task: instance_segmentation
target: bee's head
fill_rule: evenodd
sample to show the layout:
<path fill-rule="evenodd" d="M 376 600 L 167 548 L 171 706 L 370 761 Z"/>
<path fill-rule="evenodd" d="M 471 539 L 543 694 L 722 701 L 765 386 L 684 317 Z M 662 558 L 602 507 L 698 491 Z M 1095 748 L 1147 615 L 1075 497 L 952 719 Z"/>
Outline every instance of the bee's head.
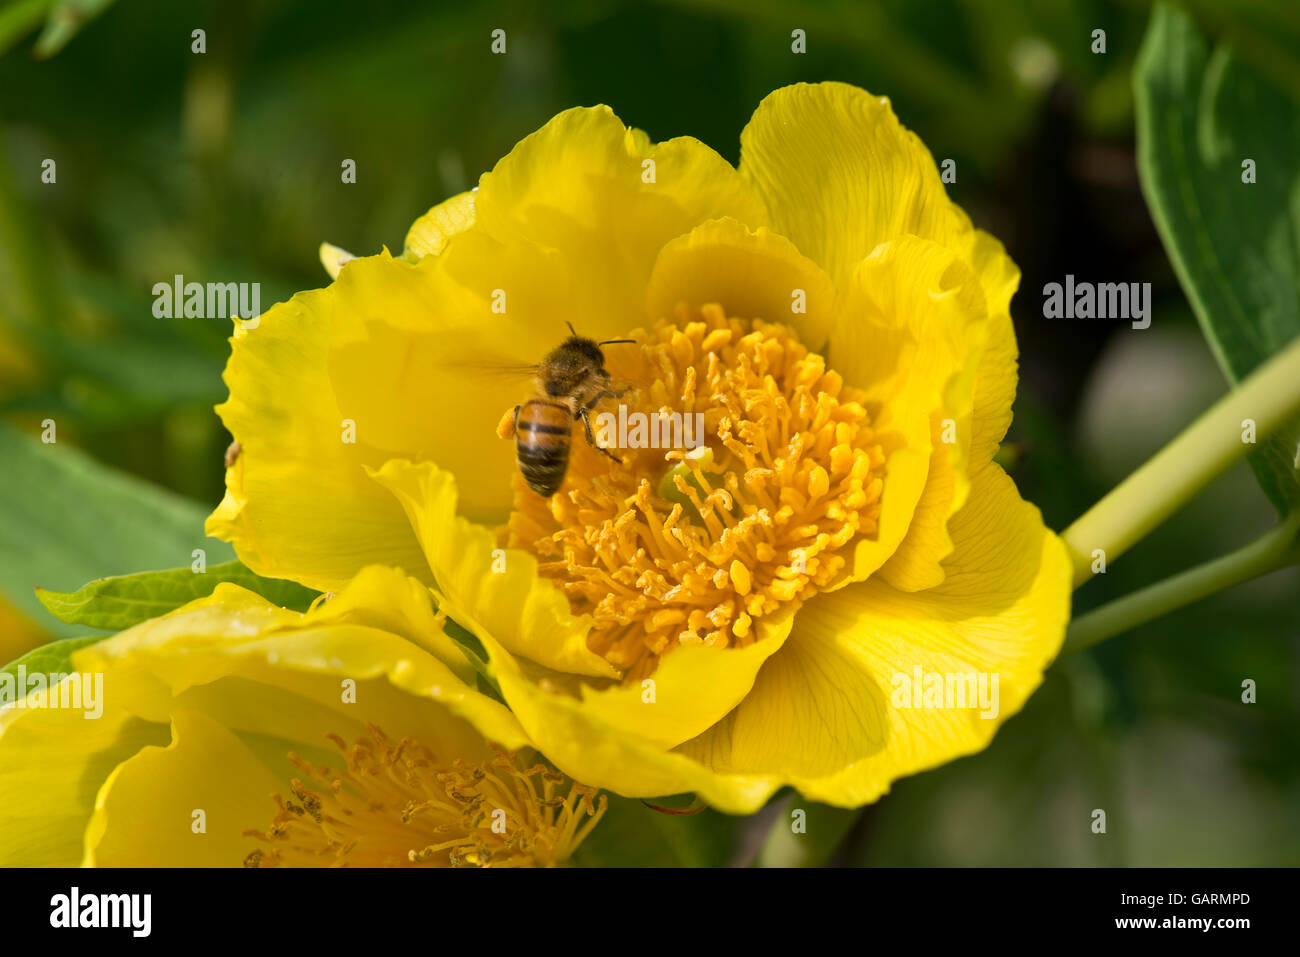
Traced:
<path fill-rule="evenodd" d="M 562 348 L 573 354 L 580 355 L 593 364 L 596 370 L 604 372 L 604 355 L 601 347 L 610 344 L 635 343 L 633 339 L 616 339 L 599 342 L 578 334 L 570 321 L 567 325 L 572 335 L 564 343 Z"/>
<path fill-rule="evenodd" d="M 574 334 L 564 342 L 563 348 L 571 354 L 580 355 L 591 363 L 595 369 L 600 370 L 604 368 L 604 354 L 598 343 L 594 340 Z"/>

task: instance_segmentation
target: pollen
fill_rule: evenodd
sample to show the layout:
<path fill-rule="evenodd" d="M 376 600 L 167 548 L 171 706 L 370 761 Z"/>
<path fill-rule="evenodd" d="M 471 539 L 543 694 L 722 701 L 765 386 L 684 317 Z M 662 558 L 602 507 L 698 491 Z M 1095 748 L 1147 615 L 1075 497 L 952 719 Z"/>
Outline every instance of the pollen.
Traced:
<path fill-rule="evenodd" d="M 315 766 L 294 754 L 288 756 L 304 775 L 291 781 L 290 796 L 272 795 L 278 809 L 269 829 L 244 831 L 268 846 L 251 852 L 244 861 L 246 867 L 509 867 L 554 866 L 564 862 L 597 824 L 607 807 L 607 798 L 544 765 L 523 761 L 521 756 L 494 747 L 495 757 L 485 762 L 440 761 L 424 743 L 406 738 L 394 743 L 377 727 L 369 726 L 370 737 L 348 746 L 340 736 L 329 736 L 345 762 L 345 771 Z"/>
<path fill-rule="evenodd" d="M 757 640 L 756 624 L 785 606 L 797 605 L 844 578 L 853 541 L 877 536 L 885 459 L 862 396 L 801 343 L 791 326 L 729 317 L 716 305 L 693 311 L 679 305 L 675 318 L 632 334 L 638 345 L 607 349 L 607 369 L 626 393 L 591 410 L 600 443 L 609 445 L 617 460 L 596 453 L 576 434 L 565 484 L 549 499 L 535 495 L 516 477 L 514 510 L 504 536 L 511 546 L 531 550 L 539 559 L 540 572 L 563 588 L 575 613 L 592 615 L 588 646 L 622 671 L 628 684 L 653 673 L 660 659 L 685 643 L 737 648 Z M 674 416 L 681 421 L 702 412 L 704 432 L 691 447 L 648 447 L 611 425 Z"/>

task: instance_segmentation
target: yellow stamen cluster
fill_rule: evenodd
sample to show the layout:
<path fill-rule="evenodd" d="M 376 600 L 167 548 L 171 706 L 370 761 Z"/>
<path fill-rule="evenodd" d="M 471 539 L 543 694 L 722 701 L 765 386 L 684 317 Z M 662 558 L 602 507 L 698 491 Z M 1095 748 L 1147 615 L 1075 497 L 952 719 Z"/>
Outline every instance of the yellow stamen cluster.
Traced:
<path fill-rule="evenodd" d="M 617 409 L 617 402 L 645 415 L 703 412 L 705 445 L 692 449 L 612 449 L 620 463 L 592 451 L 577 433 L 566 483 L 551 499 L 539 498 L 518 481 L 508 540 L 539 555 L 541 573 L 561 583 L 575 612 L 595 617 L 588 645 L 635 681 L 654 671 L 659 659 L 683 642 L 739 647 L 755 641 L 755 621 L 789 603 L 802 602 L 843 575 L 851 541 L 877 534 L 884 459 L 859 393 L 849 387 L 785 325 L 729 318 L 718 306 L 706 306 L 634 335 L 640 346 L 608 346 L 606 363 L 616 383 L 633 390 L 593 411 Z"/>
<path fill-rule="evenodd" d="M 593 789 L 574 783 L 563 793 L 568 778 L 540 764 L 521 768 L 516 757 L 498 748 L 496 758 L 473 766 L 462 761 L 442 762 L 421 742 L 405 738 L 395 744 L 373 725 L 369 736 L 350 747 L 336 734 L 329 737 L 347 761 L 343 772 L 312 766 L 297 755 L 288 756 L 312 784 L 293 778 L 290 800 L 274 794 L 279 809 L 268 831 L 249 830 L 244 833 L 268 843 L 270 849 L 253 851 L 244 861 L 247 867 L 355 866 L 494 867 L 553 866 L 567 859 L 601 818 L 608 802 Z"/>

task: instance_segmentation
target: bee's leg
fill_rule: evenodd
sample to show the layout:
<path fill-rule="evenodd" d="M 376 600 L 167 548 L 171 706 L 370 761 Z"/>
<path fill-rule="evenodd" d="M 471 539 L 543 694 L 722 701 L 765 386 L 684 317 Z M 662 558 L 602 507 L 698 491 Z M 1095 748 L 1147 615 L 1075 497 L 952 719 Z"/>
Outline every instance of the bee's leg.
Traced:
<path fill-rule="evenodd" d="M 589 411 L 589 407 L 584 407 L 579 410 L 578 415 L 583 424 L 587 441 L 590 446 L 613 460 L 621 464 L 621 460 L 607 449 L 597 444 L 595 440 L 590 420 Z"/>
<path fill-rule="evenodd" d="M 517 433 L 517 427 L 519 414 L 521 410 L 521 406 L 516 406 L 513 411 L 508 410 L 503 414 L 496 427 L 496 433 L 500 439 L 511 439 L 515 437 Z"/>
<path fill-rule="evenodd" d="M 602 398 L 617 398 L 622 396 L 631 391 L 631 386 L 625 386 L 616 390 L 605 388 L 592 402 L 598 401 Z M 611 383 L 612 379 L 608 372 L 602 371 L 601 376 L 603 381 L 607 386 Z"/>
<path fill-rule="evenodd" d="M 600 401 L 607 398 L 617 398 L 626 393 L 629 389 L 625 388 L 617 391 L 603 390 L 597 393 L 581 407 L 580 412 L 585 412 L 593 408 Z"/>

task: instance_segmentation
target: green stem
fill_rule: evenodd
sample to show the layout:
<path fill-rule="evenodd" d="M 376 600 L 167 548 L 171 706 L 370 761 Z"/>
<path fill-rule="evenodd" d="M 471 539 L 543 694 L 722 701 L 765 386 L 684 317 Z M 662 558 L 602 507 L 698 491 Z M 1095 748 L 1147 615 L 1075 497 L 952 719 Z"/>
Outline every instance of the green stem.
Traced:
<path fill-rule="evenodd" d="M 1300 414 L 1300 341 L 1299 337 L 1214 405 L 1181 434 L 1064 531 L 1062 537 L 1070 551 L 1076 588 L 1091 577 L 1094 550 L 1102 550 L 1109 564 L 1173 513 L 1208 483 L 1256 446 L 1242 441 L 1243 420 L 1254 420 L 1256 441 L 1264 439 L 1285 422 Z"/>
<path fill-rule="evenodd" d="M 11 287 L 17 306 L 10 317 L 15 323 L 40 324 L 50 330 L 63 314 L 59 284 L 51 269 L 51 258 L 45 246 L 45 236 L 24 200 L 6 155 L 0 150 L 0 266 L 8 266 L 3 271 L 13 278 Z M 27 176 L 40 176 L 40 169 L 28 169 Z"/>
<path fill-rule="evenodd" d="M 1300 530 L 1300 512 L 1295 512 L 1279 526 L 1243 548 L 1109 603 L 1072 621 L 1069 625 L 1062 655 L 1077 652 L 1211 594 L 1290 565 L 1300 563 L 1300 546 L 1297 542 L 1297 534 Z"/>

